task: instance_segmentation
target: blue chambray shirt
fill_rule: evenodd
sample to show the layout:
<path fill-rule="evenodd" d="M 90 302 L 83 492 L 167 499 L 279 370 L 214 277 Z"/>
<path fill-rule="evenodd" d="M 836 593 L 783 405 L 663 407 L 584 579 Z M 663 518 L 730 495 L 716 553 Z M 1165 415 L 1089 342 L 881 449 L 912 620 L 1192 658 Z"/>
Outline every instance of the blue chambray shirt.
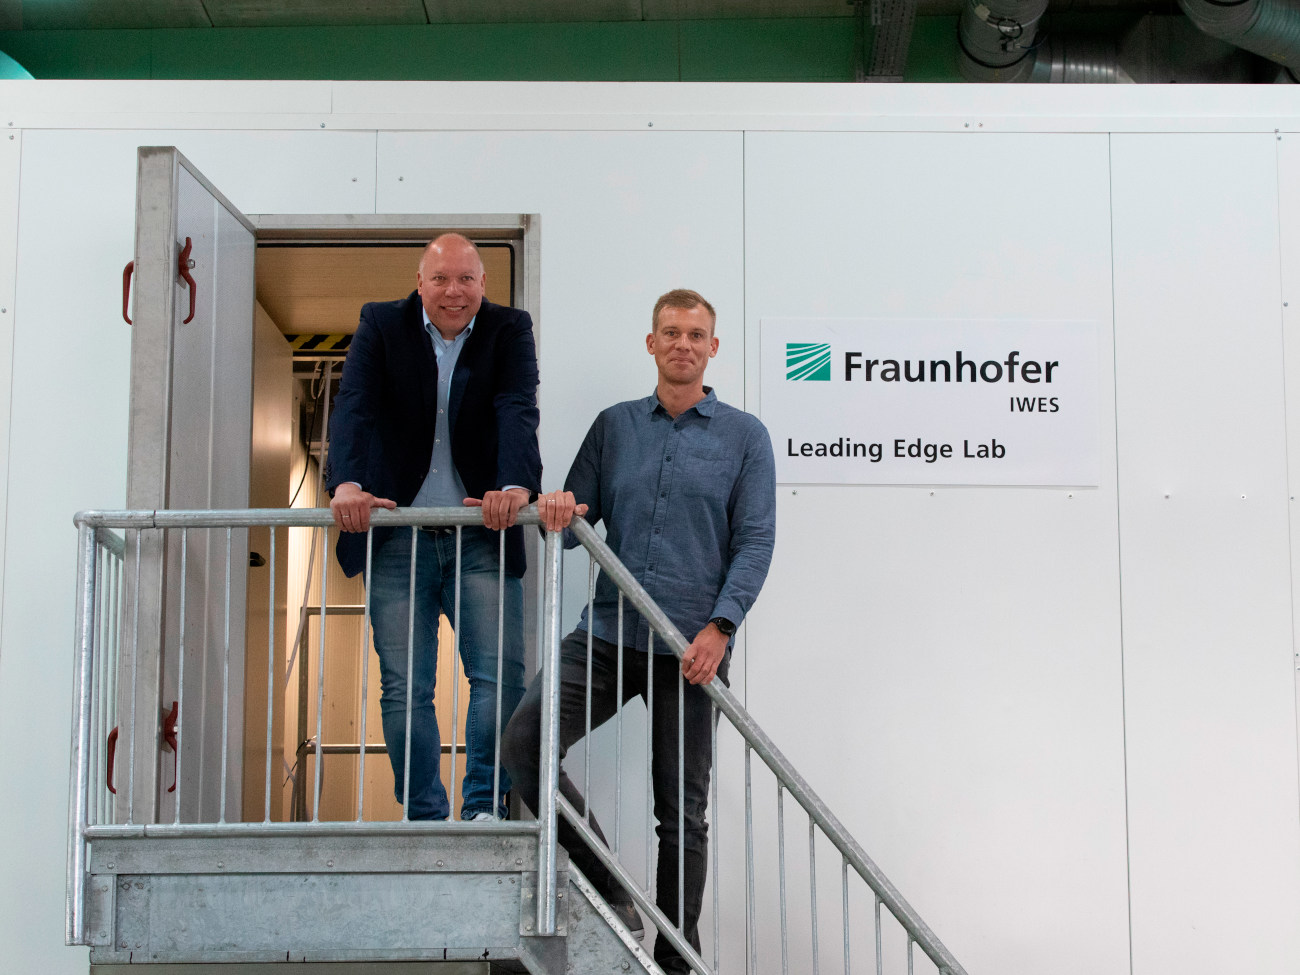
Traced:
<path fill-rule="evenodd" d="M 438 415 L 435 421 L 435 440 L 432 451 L 429 471 L 410 507 L 460 506 L 465 496 L 465 489 L 452 460 L 448 412 L 451 380 L 461 352 L 474 327 L 476 315 L 452 341 L 445 339 L 430 320 L 427 311 L 422 310 L 424 326 L 431 339 L 438 368 L 438 384 L 436 400 Z"/>
<path fill-rule="evenodd" d="M 739 625 L 759 594 L 770 565 L 775 537 L 775 468 L 770 438 L 761 420 L 721 402 L 707 386 L 705 398 L 673 420 L 655 395 L 614 405 L 598 414 L 574 461 L 564 487 L 590 508 L 585 517 L 591 523 L 605 521 L 607 543 L 689 642 L 713 617 L 722 616 Z M 618 588 L 602 573 L 596 587 L 592 621 L 585 610 L 577 627 L 611 643 L 618 642 Z M 625 599 L 622 645 L 648 649 L 649 626 Z M 670 653 L 663 641 L 656 641 L 656 652 Z M 577 544 L 571 532 L 566 531 L 566 547 Z"/>

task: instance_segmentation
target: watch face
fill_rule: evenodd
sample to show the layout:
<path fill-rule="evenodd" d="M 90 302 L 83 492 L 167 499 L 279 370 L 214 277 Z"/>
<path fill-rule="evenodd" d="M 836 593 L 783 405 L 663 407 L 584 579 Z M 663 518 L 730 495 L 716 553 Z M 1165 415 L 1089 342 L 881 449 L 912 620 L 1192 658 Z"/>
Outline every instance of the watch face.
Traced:
<path fill-rule="evenodd" d="M 736 626 L 731 621 L 721 617 L 718 617 L 711 620 L 723 634 L 729 636 L 735 634 Z"/>

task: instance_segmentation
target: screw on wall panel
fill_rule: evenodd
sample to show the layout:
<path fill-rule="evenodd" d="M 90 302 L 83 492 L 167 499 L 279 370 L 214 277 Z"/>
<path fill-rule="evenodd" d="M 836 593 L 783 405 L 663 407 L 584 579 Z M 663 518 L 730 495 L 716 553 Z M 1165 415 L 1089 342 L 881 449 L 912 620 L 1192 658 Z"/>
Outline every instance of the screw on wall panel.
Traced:
<path fill-rule="evenodd" d="M 967 128 L 971 127 L 969 122 L 966 123 L 964 123 L 964 127 Z"/>
<path fill-rule="evenodd" d="M 500 886 L 503 882 L 502 878 L 497 878 L 497 882 Z"/>
<path fill-rule="evenodd" d="M 445 864 L 444 860 L 440 859 L 436 861 L 436 866 L 439 867 L 443 867 Z"/>
<path fill-rule="evenodd" d="M 534 926 L 533 922 L 529 921 L 525 923 L 525 931 L 532 931 Z"/>
<path fill-rule="evenodd" d="M 356 177 L 352 177 L 351 180 L 354 183 L 358 182 L 358 178 Z"/>
<path fill-rule="evenodd" d="M 792 495 L 797 495 L 797 490 L 792 490 Z"/>
<path fill-rule="evenodd" d="M 654 125 L 654 123 L 652 122 L 648 122 L 647 125 L 649 127 L 653 127 Z"/>
<path fill-rule="evenodd" d="M 404 177 L 403 176 L 399 176 L 399 181 L 404 181 Z"/>
<path fill-rule="evenodd" d="M 220 861 L 215 865 L 219 869 L 224 869 L 224 863 Z"/>
<path fill-rule="evenodd" d="M 1072 492 L 1071 493 L 1067 493 L 1067 499 L 1072 499 L 1074 496 Z"/>
<path fill-rule="evenodd" d="M 111 871 L 115 869 L 115 864 L 111 863 L 110 863 L 108 864 L 107 865 L 107 869 Z"/>
<path fill-rule="evenodd" d="M 559 891 L 561 892 L 557 892 L 557 899 L 563 899 L 564 897 L 564 891 Z"/>
<path fill-rule="evenodd" d="M 516 858 L 515 862 L 517 866 L 521 866 L 523 864 L 523 860 L 520 858 Z"/>
<path fill-rule="evenodd" d="M 1243 494 L 1240 496 L 1242 500 L 1245 500 L 1247 498 L 1247 494 Z"/>
<path fill-rule="evenodd" d="M 331 860 L 327 860 L 326 865 L 327 867 L 332 868 L 334 867 L 335 863 L 333 859 L 329 859 Z"/>
<path fill-rule="evenodd" d="M 320 124 L 320 128 L 322 128 L 322 129 L 326 127 L 326 123 L 322 122 Z"/>

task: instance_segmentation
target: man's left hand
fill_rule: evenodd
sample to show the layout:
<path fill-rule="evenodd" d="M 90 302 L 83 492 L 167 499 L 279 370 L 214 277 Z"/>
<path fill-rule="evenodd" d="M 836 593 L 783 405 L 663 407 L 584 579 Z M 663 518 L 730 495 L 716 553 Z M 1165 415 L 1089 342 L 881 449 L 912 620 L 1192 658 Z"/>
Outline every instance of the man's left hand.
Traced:
<path fill-rule="evenodd" d="M 514 526 L 519 511 L 529 503 L 529 492 L 523 488 L 513 488 L 503 491 L 487 491 L 482 499 L 468 498 L 463 499 L 464 506 L 480 506 L 483 510 L 483 522 L 485 527 L 492 530 L 502 530 Z"/>
<path fill-rule="evenodd" d="M 692 684 L 706 684 L 713 679 L 725 654 L 729 638 L 712 623 L 708 623 L 699 633 L 685 651 L 682 659 L 682 674 Z"/>

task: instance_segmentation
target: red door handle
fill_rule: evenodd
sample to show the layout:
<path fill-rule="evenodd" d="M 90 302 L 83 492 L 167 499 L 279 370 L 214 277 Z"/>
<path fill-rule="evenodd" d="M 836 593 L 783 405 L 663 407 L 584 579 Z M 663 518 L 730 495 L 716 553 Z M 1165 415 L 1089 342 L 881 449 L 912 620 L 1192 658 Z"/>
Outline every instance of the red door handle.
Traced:
<path fill-rule="evenodd" d="M 134 268 L 134 261 L 130 261 L 126 265 L 123 272 L 122 295 L 122 317 L 128 325 L 134 324 L 128 314 L 131 280 Z"/>
<path fill-rule="evenodd" d="M 175 791 L 177 786 L 178 750 L 178 737 L 177 733 L 178 713 L 178 701 L 173 701 L 170 711 L 164 718 L 163 727 L 163 739 L 165 743 L 173 752 L 173 783 L 167 791 L 170 793 Z"/>
<path fill-rule="evenodd" d="M 115 726 L 110 732 L 107 739 L 107 787 L 110 793 L 116 795 L 116 790 L 113 784 L 114 772 L 115 754 L 119 731 L 118 727 Z"/>
<path fill-rule="evenodd" d="M 189 302 L 188 315 L 181 323 L 186 325 L 195 318 L 196 302 L 196 283 L 189 270 L 190 255 L 192 250 L 192 239 L 188 236 L 178 258 L 178 268 L 179 276 L 188 284 L 189 294 Z"/>

